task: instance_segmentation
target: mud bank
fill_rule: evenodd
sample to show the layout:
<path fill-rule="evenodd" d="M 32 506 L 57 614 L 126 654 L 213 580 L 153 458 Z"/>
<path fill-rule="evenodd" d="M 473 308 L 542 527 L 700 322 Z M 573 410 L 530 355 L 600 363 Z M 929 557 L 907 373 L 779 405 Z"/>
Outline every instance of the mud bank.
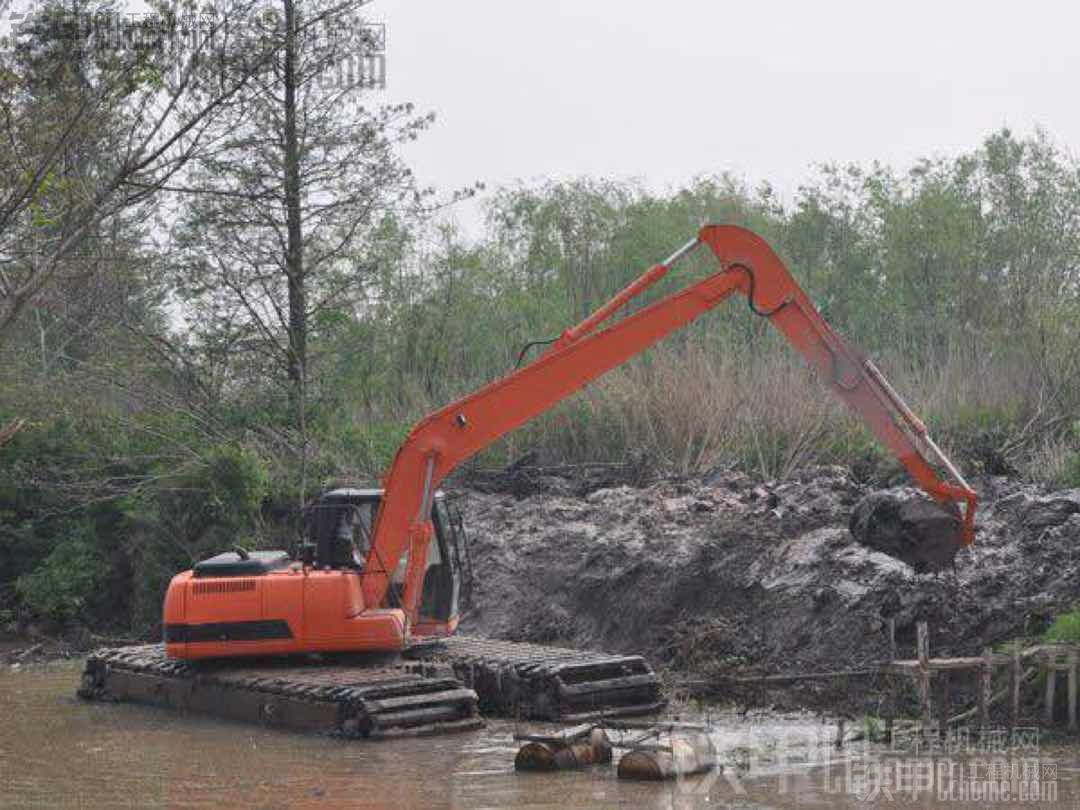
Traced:
<path fill-rule="evenodd" d="M 782 483 L 759 483 L 736 473 L 692 481 L 660 481 L 643 487 L 615 486 L 586 492 L 554 482 L 545 492 L 530 495 L 471 492 L 464 502 L 472 539 L 476 609 L 466 622 L 467 631 L 501 638 L 641 652 L 677 671 L 696 674 L 782 673 L 859 668 L 888 658 L 887 620 L 894 617 L 901 654 L 910 654 L 918 620 L 931 622 L 934 654 L 977 654 L 984 645 L 1043 632 L 1055 613 L 1069 608 L 1080 596 L 1080 490 L 1054 492 L 1000 477 L 975 482 L 981 498 L 976 547 L 960 552 L 954 571 L 921 575 L 901 562 L 857 544 L 847 528 L 853 506 L 869 491 L 841 468 L 816 468 Z"/>

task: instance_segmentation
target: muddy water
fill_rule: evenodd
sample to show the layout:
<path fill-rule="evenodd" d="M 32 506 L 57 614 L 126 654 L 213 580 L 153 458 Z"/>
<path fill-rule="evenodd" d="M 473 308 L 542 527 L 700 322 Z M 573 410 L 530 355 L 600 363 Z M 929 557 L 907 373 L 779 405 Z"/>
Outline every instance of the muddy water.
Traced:
<path fill-rule="evenodd" d="M 83 703 L 74 697 L 77 664 L 0 671 L 0 807 L 358 807 L 429 808 L 452 807 L 570 808 L 582 806 L 664 808 L 866 807 L 858 791 L 875 772 L 852 753 L 838 759 L 831 749 L 787 742 L 831 735 L 831 728 L 806 717 L 715 717 L 722 731 L 715 739 L 726 765 L 722 772 L 663 785 L 619 782 L 611 767 L 543 775 L 514 773 L 513 725 L 497 721 L 483 731 L 449 737 L 370 743 L 278 732 L 136 706 Z M 930 808 L 1029 806 L 1016 791 L 1009 797 L 981 795 L 969 803 L 962 791 L 941 792 L 941 785 L 913 792 L 870 778 L 874 803 Z M 1055 798 L 1048 806 L 1080 807 L 1080 754 L 1073 748 L 1040 753 L 1042 763 L 1052 762 Z M 892 774 L 895 757 L 884 767 Z"/>

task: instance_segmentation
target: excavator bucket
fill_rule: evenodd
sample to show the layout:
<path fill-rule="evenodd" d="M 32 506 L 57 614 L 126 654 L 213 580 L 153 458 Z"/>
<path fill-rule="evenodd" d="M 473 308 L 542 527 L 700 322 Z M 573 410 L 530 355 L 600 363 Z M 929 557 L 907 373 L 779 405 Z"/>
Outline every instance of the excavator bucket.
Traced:
<path fill-rule="evenodd" d="M 850 533 L 862 545 L 886 554 L 907 564 L 919 573 L 940 571 L 951 566 L 958 551 L 963 545 L 962 520 L 955 506 L 943 506 L 914 493 L 875 492 L 865 497 L 854 507 L 849 525 Z"/>

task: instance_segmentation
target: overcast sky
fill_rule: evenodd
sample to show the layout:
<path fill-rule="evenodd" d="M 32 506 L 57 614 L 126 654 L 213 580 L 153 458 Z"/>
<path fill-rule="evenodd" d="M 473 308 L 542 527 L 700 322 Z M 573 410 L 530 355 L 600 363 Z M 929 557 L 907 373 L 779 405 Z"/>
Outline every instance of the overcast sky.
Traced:
<path fill-rule="evenodd" d="M 1080 142 L 1080 6 L 1069 2 L 1014 2 L 827 0 L 745 0 L 738 2 L 603 0 L 375 0 L 369 16 L 387 23 L 387 100 L 410 100 L 439 115 L 434 129 L 409 151 L 409 159 L 424 180 L 447 190 L 481 180 L 489 185 L 583 175 L 638 178 L 658 190 L 700 174 L 728 170 L 753 183 L 768 179 L 788 198 L 819 162 L 883 160 L 901 167 L 924 155 L 947 155 L 971 148 L 1003 124 L 1025 134 L 1041 124 L 1064 149 Z"/>

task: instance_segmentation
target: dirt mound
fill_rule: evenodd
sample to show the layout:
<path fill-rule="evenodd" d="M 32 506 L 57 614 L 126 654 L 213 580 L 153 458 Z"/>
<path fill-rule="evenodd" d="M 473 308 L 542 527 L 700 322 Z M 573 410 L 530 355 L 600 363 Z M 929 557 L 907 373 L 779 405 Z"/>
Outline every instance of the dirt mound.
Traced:
<path fill-rule="evenodd" d="M 883 660 L 888 654 L 887 619 L 895 618 L 902 655 L 914 644 L 916 621 L 930 621 L 934 653 L 977 654 L 983 645 L 1042 630 L 1054 612 L 1068 608 L 1080 595 L 1080 491 L 1050 492 L 999 477 L 976 482 L 982 499 L 975 546 L 958 555 L 956 572 L 922 573 L 890 556 L 856 542 L 847 528 L 854 508 L 869 493 L 841 468 L 815 468 L 786 482 L 756 482 L 740 474 L 716 475 L 705 481 L 660 481 L 641 488 L 619 485 L 580 496 L 549 494 L 518 498 L 507 494 L 471 493 L 466 505 L 473 543 L 476 607 L 464 629 L 519 641 L 564 642 L 619 651 L 643 652 L 673 666 L 700 672 L 744 670 L 782 672 L 856 667 Z M 890 490 L 895 497 L 910 499 L 913 489 Z"/>

